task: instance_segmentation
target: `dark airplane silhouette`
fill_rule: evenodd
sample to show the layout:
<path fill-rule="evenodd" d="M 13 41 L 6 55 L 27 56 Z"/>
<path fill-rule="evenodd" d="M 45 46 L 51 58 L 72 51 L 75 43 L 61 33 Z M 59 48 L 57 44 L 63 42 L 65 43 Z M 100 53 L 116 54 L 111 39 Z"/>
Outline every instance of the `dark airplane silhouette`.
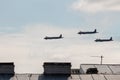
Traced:
<path fill-rule="evenodd" d="M 61 33 L 60 36 L 56 37 L 49 37 L 47 36 L 43 39 L 47 39 L 45 40 L 50 39 L 59 39 L 63 38 Z"/>
<path fill-rule="evenodd" d="M 85 32 L 81 31 L 77 33 L 79 34 L 91 34 L 98 33 L 96 29 L 93 31 L 87 31 Z"/>
<path fill-rule="evenodd" d="M 113 41 L 112 37 L 109 38 L 111 39 L 97 39 L 94 41 L 98 42 L 102 42 Z"/>

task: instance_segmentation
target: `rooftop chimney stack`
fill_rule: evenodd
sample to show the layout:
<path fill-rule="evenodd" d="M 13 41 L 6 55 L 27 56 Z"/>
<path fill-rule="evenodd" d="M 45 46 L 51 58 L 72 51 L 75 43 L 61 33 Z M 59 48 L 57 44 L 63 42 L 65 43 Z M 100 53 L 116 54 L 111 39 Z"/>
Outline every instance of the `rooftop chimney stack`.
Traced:
<path fill-rule="evenodd" d="M 56 74 L 61 75 L 70 75 L 71 73 L 71 63 L 67 62 L 66 63 L 60 62 L 45 62 L 43 66 L 44 68 L 44 74 L 47 75 L 58 75 Z"/>

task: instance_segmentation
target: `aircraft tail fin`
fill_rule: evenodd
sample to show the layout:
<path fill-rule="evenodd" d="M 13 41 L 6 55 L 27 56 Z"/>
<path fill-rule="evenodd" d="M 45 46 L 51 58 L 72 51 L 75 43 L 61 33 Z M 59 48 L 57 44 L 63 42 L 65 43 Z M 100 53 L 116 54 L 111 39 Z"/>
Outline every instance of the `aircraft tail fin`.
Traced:
<path fill-rule="evenodd" d="M 62 34 L 61 33 L 59 37 L 62 38 Z"/>
<path fill-rule="evenodd" d="M 112 40 L 112 37 L 110 37 L 110 40 Z"/>
<path fill-rule="evenodd" d="M 96 28 L 94 31 L 95 32 L 97 32 Z"/>

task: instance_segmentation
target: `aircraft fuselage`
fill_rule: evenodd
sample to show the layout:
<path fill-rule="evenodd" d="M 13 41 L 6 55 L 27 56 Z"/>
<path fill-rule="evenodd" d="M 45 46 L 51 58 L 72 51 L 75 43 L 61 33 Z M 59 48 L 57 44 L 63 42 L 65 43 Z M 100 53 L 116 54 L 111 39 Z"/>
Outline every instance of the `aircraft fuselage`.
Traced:
<path fill-rule="evenodd" d="M 63 37 L 46 37 L 43 39 L 47 39 L 45 40 L 50 39 L 59 39 Z"/>
<path fill-rule="evenodd" d="M 97 32 L 95 32 L 78 32 L 78 34 L 93 34 Z"/>
<path fill-rule="evenodd" d="M 103 42 L 112 41 L 114 40 L 109 40 L 105 39 L 101 40 L 102 39 L 97 40 L 97 39 L 94 41 L 99 42 Z"/>
<path fill-rule="evenodd" d="M 112 37 L 109 39 L 97 39 L 94 41 L 98 42 L 102 42 L 113 41 L 112 38 Z"/>
<path fill-rule="evenodd" d="M 81 31 L 77 33 L 79 34 L 92 34 L 97 33 L 97 32 L 96 28 L 94 31 L 85 31 L 87 32 Z"/>
<path fill-rule="evenodd" d="M 61 33 L 60 36 L 56 37 L 49 37 L 47 36 L 43 39 L 47 39 L 45 40 L 50 39 L 59 39 L 63 38 Z"/>

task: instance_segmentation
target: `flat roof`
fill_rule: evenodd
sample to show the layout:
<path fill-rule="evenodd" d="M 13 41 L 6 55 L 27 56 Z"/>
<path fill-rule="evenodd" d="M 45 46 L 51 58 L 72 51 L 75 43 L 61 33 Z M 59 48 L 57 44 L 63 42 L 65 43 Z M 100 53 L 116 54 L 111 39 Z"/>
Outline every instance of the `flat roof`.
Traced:
<path fill-rule="evenodd" d="M 98 70 L 98 74 L 120 74 L 120 64 L 81 64 L 80 67 L 82 69 L 83 73 L 86 73 L 87 69 L 90 68 L 97 68 Z"/>
<path fill-rule="evenodd" d="M 44 65 L 63 65 L 61 66 L 71 65 L 71 63 L 69 62 L 44 62 Z"/>
<path fill-rule="evenodd" d="M 12 62 L 0 62 L 0 65 L 14 65 L 14 63 Z"/>

